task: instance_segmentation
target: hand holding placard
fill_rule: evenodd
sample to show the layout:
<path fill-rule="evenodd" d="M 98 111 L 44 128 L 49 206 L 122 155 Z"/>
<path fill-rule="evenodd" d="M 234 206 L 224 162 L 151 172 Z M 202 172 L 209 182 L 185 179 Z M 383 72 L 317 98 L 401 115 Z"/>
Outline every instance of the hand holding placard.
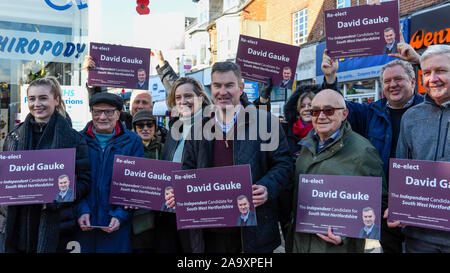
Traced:
<path fill-rule="evenodd" d="M 334 83 L 336 79 L 336 75 L 338 68 L 338 61 L 337 59 L 333 59 L 328 56 L 328 51 L 326 48 L 323 54 L 321 68 L 327 82 L 328 83 Z"/>
<path fill-rule="evenodd" d="M 390 222 L 388 219 L 389 213 L 387 208 L 384 213 L 383 218 L 386 219 L 387 222 L 387 226 L 390 228 L 394 228 L 398 227 L 403 228 L 407 226 L 405 225 L 400 223 L 400 221 L 398 221 Z"/>
<path fill-rule="evenodd" d="M 95 67 L 95 63 L 90 55 L 86 55 L 83 62 L 83 69 L 87 71 L 88 73 L 89 69 L 94 69 Z"/>
<path fill-rule="evenodd" d="M 268 198 L 268 194 L 267 189 L 265 186 L 261 185 L 252 185 L 253 203 L 255 207 L 257 207 L 264 204 L 267 200 Z"/>
<path fill-rule="evenodd" d="M 397 49 L 398 53 L 395 53 L 387 54 L 392 57 L 396 57 L 411 63 L 416 63 L 416 64 L 420 63 L 420 55 L 416 52 L 412 46 L 406 43 L 402 42 L 397 44 Z"/>
<path fill-rule="evenodd" d="M 321 234 L 317 233 L 316 235 L 325 241 L 333 244 L 338 245 L 342 243 L 342 239 L 341 236 L 337 236 L 332 233 L 332 231 L 331 226 L 328 226 L 328 234 L 326 235 Z"/>
<path fill-rule="evenodd" d="M 120 222 L 117 218 L 113 217 L 112 216 L 109 226 L 106 228 L 100 228 L 104 231 L 108 233 L 111 233 L 118 230 L 120 227 Z"/>
<path fill-rule="evenodd" d="M 82 214 L 78 220 L 78 223 L 83 231 L 89 231 L 93 230 L 90 223 L 90 214 Z"/>
<path fill-rule="evenodd" d="M 169 193 L 165 196 L 166 204 L 169 208 L 174 209 L 176 209 L 175 204 L 175 197 L 173 192 Z"/>

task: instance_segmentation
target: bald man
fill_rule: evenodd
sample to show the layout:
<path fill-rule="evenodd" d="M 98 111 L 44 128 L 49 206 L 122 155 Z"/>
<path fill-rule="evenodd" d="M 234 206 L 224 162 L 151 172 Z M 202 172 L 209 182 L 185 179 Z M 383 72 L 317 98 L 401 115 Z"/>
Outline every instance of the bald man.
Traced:
<path fill-rule="evenodd" d="M 313 128 L 307 136 L 298 143 L 302 146 L 296 164 L 296 182 L 301 174 L 341 175 L 348 176 L 366 176 L 383 177 L 383 167 L 382 162 L 376 150 L 367 139 L 352 131 L 351 127 L 346 120 L 348 113 L 344 99 L 339 93 L 330 89 L 325 89 L 317 94 L 312 101 L 312 108 L 311 112 Z M 348 238 L 334 235 L 330 227 L 327 235 L 320 234 L 294 233 L 292 242 L 288 242 L 292 247 L 292 251 L 296 253 L 347 253 L 364 252 L 365 239 Z M 296 187 L 294 197 L 294 208 L 297 208 L 298 183 L 295 183 Z"/>

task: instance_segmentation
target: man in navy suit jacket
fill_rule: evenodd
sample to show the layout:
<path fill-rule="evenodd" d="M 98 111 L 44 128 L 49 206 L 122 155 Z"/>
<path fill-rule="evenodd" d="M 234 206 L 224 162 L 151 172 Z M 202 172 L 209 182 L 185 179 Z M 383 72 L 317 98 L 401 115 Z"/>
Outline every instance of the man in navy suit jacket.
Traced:
<path fill-rule="evenodd" d="M 59 202 L 72 202 L 74 199 L 74 192 L 70 187 L 69 189 L 70 182 L 70 178 L 66 175 L 64 174 L 58 177 L 58 184 L 60 192 L 56 194 L 55 200 Z"/>
<path fill-rule="evenodd" d="M 369 207 L 363 209 L 362 216 L 364 224 L 364 226 L 360 231 L 359 238 L 371 239 L 375 239 L 379 240 L 380 238 L 380 227 L 375 224 L 375 214 L 373 209 Z"/>
<path fill-rule="evenodd" d="M 146 76 L 146 72 L 145 69 L 141 68 L 137 70 L 137 73 L 138 81 L 135 86 L 135 89 L 141 89 L 148 90 L 148 81 Z"/>
<path fill-rule="evenodd" d="M 250 210 L 250 204 L 247 197 L 244 195 L 240 195 L 237 199 L 238 207 L 241 214 L 239 217 L 237 226 L 253 226 L 257 225 L 256 216 L 255 212 L 251 211 Z"/>

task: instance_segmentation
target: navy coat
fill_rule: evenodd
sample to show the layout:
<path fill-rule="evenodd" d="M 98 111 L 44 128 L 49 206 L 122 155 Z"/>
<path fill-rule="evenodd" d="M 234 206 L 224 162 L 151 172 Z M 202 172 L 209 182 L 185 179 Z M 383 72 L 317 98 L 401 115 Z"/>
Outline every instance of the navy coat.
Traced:
<path fill-rule="evenodd" d="M 77 236 L 81 246 L 81 252 L 86 253 L 93 253 L 110 252 L 114 253 L 123 252 L 131 252 L 130 239 L 131 226 L 130 221 L 131 214 L 121 206 L 109 204 L 110 186 L 112 178 L 113 164 L 115 155 L 119 155 L 139 157 L 145 157 L 142 142 L 138 135 L 131 131 L 127 130 L 121 122 L 118 122 L 115 129 L 115 134 L 109 142 L 103 151 L 93 133 L 91 120 L 81 132 L 88 144 L 92 179 L 91 191 L 88 197 L 81 200 L 78 206 L 78 217 L 84 214 L 90 214 L 90 221 L 91 225 L 102 226 L 109 226 L 112 217 L 117 218 L 120 222 L 120 229 L 109 234 L 100 229 L 95 229 L 92 231 L 80 231 Z"/>
<path fill-rule="evenodd" d="M 353 131 L 358 133 L 363 136 L 366 137 L 377 150 L 383 162 L 383 166 L 384 172 L 387 176 L 389 172 L 389 160 L 392 142 L 392 126 L 390 118 L 389 108 L 387 106 L 387 99 L 384 98 L 370 104 L 361 104 L 354 102 L 346 101 L 346 105 L 349 111 L 347 119 L 351 125 Z M 415 95 L 412 106 L 416 105 L 423 102 L 423 96 L 416 94 Z"/>
<path fill-rule="evenodd" d="M 273 122 L 278 122 L 278 118 L 270 118 L 270 113 L 262 110 L 257 110 L 255 106 L 251 106 L 257 114 L 247 116 L 243 122 L 237 121 L 237 131 L 242 125 L 245 129 L 245 139 L 241 140 L 235 136 L 234 145 L 234 165 L 243 165 L 250 164 L 252 183 L 265 186 L 268 192 L 268 200 L 262 205 L 256 208 L 256 213 L 258 225 L 251 227 L 246 227 L 242 229 L 243 251 L 253 253 L 270 253 L 281 244 L 280 233 L 278 226 L 278 209 L 277 198 L 285 189 L 292 179 L 294 166 L 288 148 L 286 137 L 281 126 L 278 126 L 278 132 L 273 132 L 274 134 L 278 133 L 279 139 L 278 147 L 274 150 L 270 151 L 261 151 L 261 144 L 268 144 L 274 139 L 261 140 L 262 136 L 258 133 L 256 140 L 250 139 L 250 124 L 257 124 L 266 123 L 268 132 L 272 131 L 273 126 Z M 214 148 L 214 141 L 209 141 L 204 138 L 200 140 L 186 140 L 183 153 L 182 168 L 187 169 L 207 168 L 212 167 Z M 269 121 L 267 125 L 267 120 L 259 120 L 260 117 L 266 117 Z M 191 129 L 191 133 L 198 129 L 195 125 Z M 204 118 L 203 123 L 208 122 L 209 118 Z M 253 117 L 258 117 L 258 120 L 254 120 Z"/>

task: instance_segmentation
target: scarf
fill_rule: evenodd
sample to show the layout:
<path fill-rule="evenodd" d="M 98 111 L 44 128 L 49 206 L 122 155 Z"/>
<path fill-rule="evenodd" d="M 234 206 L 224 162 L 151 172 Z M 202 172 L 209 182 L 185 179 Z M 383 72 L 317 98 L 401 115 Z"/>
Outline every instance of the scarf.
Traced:
<path fill-rule="evenodd" d="M 293 125 L 293 131 L 294 135 L 295 135 L 301 139 L 303 139 L 309 132 L 312 128 L 313 128 L 312 123 L 305 123 L 300 119 L 298 119 Z"/>

